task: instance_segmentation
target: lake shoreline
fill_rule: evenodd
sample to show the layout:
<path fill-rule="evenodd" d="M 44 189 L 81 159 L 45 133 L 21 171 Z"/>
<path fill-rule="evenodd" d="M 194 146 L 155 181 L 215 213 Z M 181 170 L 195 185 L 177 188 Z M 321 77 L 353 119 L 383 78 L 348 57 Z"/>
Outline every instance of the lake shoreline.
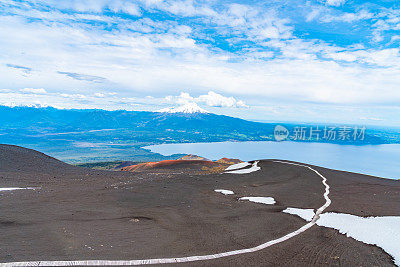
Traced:
<path fill-rule="evenodd" d="M 347 145 L 327 143 L 282 141 L 284 142 L 264 141 L 256 141 L 234 142 L 229 141 L 225 142 L 185 143 L 164 144 L 147 146 L 141 147 L 154 153 L 158 153 L 164 156 L 168 156 L 176 154 L 196 154 L 213 160 L 218 159 L 223 157 L 236 158 L 246 161 L 260 159 L 280 159 L 306 163 L 331 169 L 363 174 L 377 177 L 395 180 L 400 179 L 400 163 L 395 160 L 400 157 L 400 144 L 362 145 Z"/>

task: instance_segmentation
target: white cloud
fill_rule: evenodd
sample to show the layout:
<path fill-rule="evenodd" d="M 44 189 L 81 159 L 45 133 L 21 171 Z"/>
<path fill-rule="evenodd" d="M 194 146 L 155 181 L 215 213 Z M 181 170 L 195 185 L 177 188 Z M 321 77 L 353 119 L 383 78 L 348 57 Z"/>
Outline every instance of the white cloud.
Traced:
<path fill-rule="evenodd" d="M 28 106 L 45 107 L 49 106 L 62 109 L 69 109 L 73 108 L 80 109 L 94 109 L 117 110 L 121 109 L 132 110 L 137 110 L 139 109 L 146 110 L 149 108 L 139 104 L 140 100 L 141 99 L 120 97 L 116 95 L 104 94 L 108 97 L 98 97 L 94 95 L 73 94 L 57 93 L 38 94 L 33 91 L 31 92 L 27 91 L 23 92 L 19 91 L 15 92 L 11 90 L 4 90 L 0 90 L 0 105 L 9 106 Z M 146 102 L 144 98 L 142 102 Z"/>
<path fill-rule="evenodd" d="M 45 94 L 48 92 L 45 89 L 41 88 L 23 88 L 25 89 L 20 89 L 21 92 L 29 93 L 40 94 Z"/>
<path fill-rule="evenodd" d="M 206 95 L 201 95 L 197 98 L 196 99 L 197 102 L 205 103 L 207 105 L 211 107 L 249 107 L 241 100 L 237 100 L 233 97 L 226 97 L 212 91 L 211 91 Z"/>
<path fill-rule="evenodd" d="M 353 53 L 349 52 L 339 52 L 337 53 L 328 53 L 324 56 L 326 56 L 335 60 L 342 61 L 353 62 L 357 60 L 357 56 Z"/>
<path fill-rule="evenodd" d="M 400 35 L 396 35 L 391 37 L 390 44 L 392 44 L 399 41 L 400 39 Z"/>
<path fill-rule="evenodd" d="M 206 105 L 210 107 L 219 107 L 238 108 L 249 107 L 241 100 L 237 100 L 233 97 L 226 97 L 220 94 L 216 93 L 212 91 L 209 91 L 208 94 L 202 95 L 198 97 L 192 97 L 189 93 L 185 92 L 181 92 L 179 96 L 168 96 L 164 98 L 167 102 L 175 103 L 179 105 L 183 105 L 191 103 L 201 103 Z"/>
<path fill-rule="evenodd" d="M 375 17 L 375 14 L 372 13 L 367 10 L 363 9 L 353 13 L 349 12 L 346 12 L 342 13 L 339 15 L 333 15 L 329 14 L 321 18 L 321 21 L 328 23 L 335 22 L 342 22 L 353 23 L 357 21 L 366 20 L 371 19 Z"/>
<path fill-rule="evenodd" d="M 108 8 L 109 8 L 114 12 L 123 12 L 132 15 L 139 16 L 141 15 L 141 11 L 139 7 L 136 5 L 130 2 L 113 0 L 108 3 Z"/>
<path fill-rule="evenodd" d="M 19 17 L 0 17 L 0 49 L 7 55 L 23 66 L 35 66 L 36 71 L 27 77 L 16 76 L 12 69 L 0 65 L 0 79 L 2 88 L 28 87 L 59 88 L 66 94 L 74 95 L 77 90 L 85 90 L 89 95 L 111 86 L 118 88 L 124 93 L 171 94 L 178 88 L 191 88 L 191 93 L 213 90 L 226 95 L 246 95 L 246 98 L 267 98 L 272 97 L 286 101 L 323 101 L 331 103 L 342 103 L 346 101 L 354 103 L 362 103 L 400 100 L 400 96 L 397 89 L 400 84 L 398 67 L 400 60 L 396 51 L 375 50 L 350 51 L 314 41 L 307 42 L 301 39 L 275 40 L 262 43 L 265 47 L 280 51 L 283 56 L 274 58 L 272 52 L 259 54 L 270 57 L 265 61 L 253 57 L 258 55 L 251 50 L 252 61 L 240 59 L 230 62 L 232 55 L 223 51 L 211 51 L 206 47 L 189 40 L 190 38 L 158 33 L 142 34 L 122 31 L 107 32 L 95 27 L 87 28 L 77 25 L 70 27 L 58 24 L 47 25 L 39 22 L 27 23 Z M 354 62 L 355 57 L 367 63 L 389 67 L 392 69 L 375 69 L 356 65 L 342 66 L 334 62 L 320 61 L 315 55 L 326 51 L 330 52 L 333 60 Z M 384 95 L 379 93 L 383 84 L 391 93 Z M 103 85 L 103 82 L 88 83 L 89 78 L 111 83 Z M 347 98 L 336 97 L 346 91 Z M 63 74 L 58 74 L 55 70 L 63 70 Z M 335 97 L 328 98 L 329 93 Z"/>
<path fill-rule="evenodd" d="M 175 97 L 174 100 L 176 103 L 182 105 L 193 102 L 194 98 L 191 96 L 190 95 L 190 94 L 185 92 L 181 92 L 181 94 L 180 95 Z"/>
<path fill-rule="evenodd" d="M 9 16 L 4 11 L 0 17 L 0 87 L 17 91 L 21 88 L 43 88 L 61 94 L 47 96 L 60 106 L 75 106 L 96 106 L 94 98 L 108 109 L 107 99 L 112 99 L 112 105 L 130 108 L 138 106 L 132 96 L 143 98 L 141 103 L 154 104 L 160 102 L 183 103 L 196 100 L 208 106 L 234 107 L 247 106 L 243 101 L 253 107 L 254 101 L 266 102 L 270 99 L 283 102 L 368 105 L 400 103 L 400 57 L 397 49 L 388 49 L 384 45 L 371 48 L 348 46 L 342 47 L 306 37 L 295 37 L 295 23 L 283 16 L 273 6 L 225 4 L 213 8 L 214 1 L 111 1 L 107 0 L 89 1 L 37 1 L 25 4 L 32 7 L 26 9 L 16 4 Z M 399 28 L 398 12 L 390 10 L 378 14 L 363 8 L 354 13 L 344 13 L 325 5 L 318 5 L 314 12 L 308 16 L 308 21 L 345 22 L 360 23 L 373 17 L 376 22 L 373 26 L 376 42 L 385 38 L 385 32 Z M 155 13 L 163 11 L 187 17 L 179 22 L 172 19 L 161 21 L 148 17 L 129 19 L 125 16 L 111 15 L 105 9 L 118 13 L 129 13 L 125 7 L 127 3 L 135 4 L 140 12 L 145 9 Z M 214 45 L 214 41 L 205 30 L 213 28 L 226 46 L 232 47 L 226 50 Z M 26 103 L 38 100 L 22 90 L 18 96 Z M 2 94 L 0 99 L 2 103 L 10 102 L 9 95 Z M 160 99 L 166 95 L 175 95 L 177 88 L 187 93 Z M 107 94 L 107 90 L 118 90 L 118 98 Z M 40 95 L 41 104 L 52 103 Z M 57 11 L 56 7 L 65 8 L 69 12 Z M 327 1 L 336 6 L 339 1 Z M 40 8 L 40 3 L 51 8 Z M 154 99 L 144 97 L 152 94 Z M 210 97 L 211 92 L 219 96 Z M 242 101 L 232 97 L 240 96 Z M 326 13 L 328 9 L 335 12 Z"/>
<path fill-rule="evenodd" d="M 102 12 L 107 9 L 113 12 L 121 12 L 136 16 L 140 16 L 141 12 L 140 8 L 136 5 L 134 1 L 110 0 L 93 0 L 85 1 L 75 0 L 65 1 L 50 0 L 46 1 L 36 1 L 45 4 L 49 4 L 53 7 L 57 7 L 63 9 L 72 9 L 79 12 L 93 12 L 98 13 Z"/>
<path fill-rule="evenodd" d="M 383 119 L 374 117 L 360 117 L 360 120 L 373 121 L 383 121 Z"/>
<path fill-rule="evenodd" d="M 75 99 L 83 99 L 87 98 L 87 96 L 80 94 L 67 94 L 63 93 L 59 95 L 62 96 L 60 97 Z"/>
<path fill-rule="evenodd" d="M 377 18 L 371 26 L 372 30 L 373 29 L 372 33 L 373 41 L 379 43 L 385 40 L 385 38 L 389 39 L 389 45 L 392 41 L 393 40 L 391 38 L 387 38 L 388 37 L 392 36 L 392 34 L 386 34 L 391 31 L 398 32 L 400 29 L 400 10 L 391 8 L 387 8 L 385 9 L 381 9 L 381 13 L 380 11 L 375 17 Z"/>
<path fill-rule="evenodd" d="M 347 0 L 326 0 L 326 5 L 333 6 L 339 6 L 343 5 L 346 1 Z"/>
<path fill-rule="evenodd" d="M 321 8 L 317 8 L 315 7 L 310 10 L 312 11 L 308 13 L 306 17 L 306 21 L 309 22 L 313 21 L 316 18 L 322 13 L 322 9 Z"/>

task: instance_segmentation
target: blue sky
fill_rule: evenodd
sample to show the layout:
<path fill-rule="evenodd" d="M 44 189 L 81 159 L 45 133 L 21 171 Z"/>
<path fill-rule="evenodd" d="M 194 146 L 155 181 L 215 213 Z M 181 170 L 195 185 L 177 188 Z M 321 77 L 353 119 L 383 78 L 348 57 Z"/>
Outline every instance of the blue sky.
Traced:
<path fill-rule="evenodd" d="M 391 125 L 400 125 L 400 11 L 398 1 L 350 1 L 346 0 L 292 1 L 252 1 L 112 0 L 63 1 L 49 0 L 18 1 L 0 0 L 0 104 L 51 106 L 62 108 L 93 108 L 139 110 L 153 110 L 195 102 L 203 108 L 212 112 L 261 121 L 296 121 Z"/>

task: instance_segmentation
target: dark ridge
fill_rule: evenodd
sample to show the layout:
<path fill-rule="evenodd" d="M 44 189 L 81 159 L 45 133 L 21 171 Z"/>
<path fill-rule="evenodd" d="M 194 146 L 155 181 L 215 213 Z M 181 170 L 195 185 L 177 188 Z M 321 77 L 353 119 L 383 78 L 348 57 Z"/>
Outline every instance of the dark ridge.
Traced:
<path fill-rule="evenodd" d="M 6 171 L 37 172 L 50 173 L 56 170 L 74 168 L 74 167 L 54 158 L 34 150 L 13 145 L 0 144 L 0 171 Z"/>

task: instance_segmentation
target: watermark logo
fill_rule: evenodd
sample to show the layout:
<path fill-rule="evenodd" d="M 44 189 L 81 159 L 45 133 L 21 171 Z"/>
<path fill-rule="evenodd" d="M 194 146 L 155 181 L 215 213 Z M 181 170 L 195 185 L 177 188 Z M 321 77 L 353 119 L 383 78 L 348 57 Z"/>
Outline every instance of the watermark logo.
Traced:
<path fill-rule="evenodd" d="M 282 141 L 287 139 L 289 135 L 289 130 L 283 126 L 279 125 L 276 125 L 274 131 L 274 136 L 276 141 Z"/>
<path fill-rule="evenodd" d="M 276 125 L 274 131 L 274 136 L 276 141 L 290 140 L 297 141 L 359 141 L 364 141 L 366 136 L 366 126 L 356 126 L 352 127 L 348 126 L 322 126 L 298 126 L 290 127 L 291 131 L 290 131 L 285 127 L 280 125 Z"/>

